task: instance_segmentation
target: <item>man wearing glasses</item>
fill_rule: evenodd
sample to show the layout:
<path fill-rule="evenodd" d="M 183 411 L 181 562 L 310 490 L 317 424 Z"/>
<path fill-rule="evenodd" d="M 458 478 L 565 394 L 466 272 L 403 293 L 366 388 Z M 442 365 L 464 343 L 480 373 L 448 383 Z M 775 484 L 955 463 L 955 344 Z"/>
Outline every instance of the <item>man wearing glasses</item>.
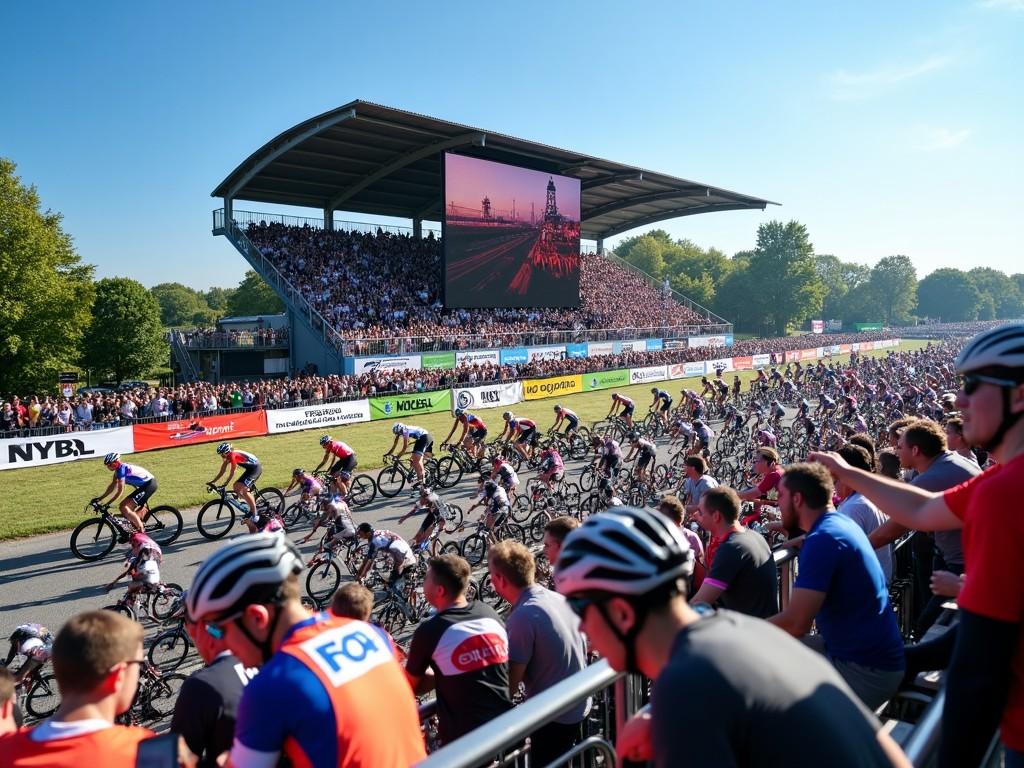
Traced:
<path fill-rule="evenodd" d="M 82 768 L 89 766 L 128 768 L 135 765 L 139 742 L 153 735 L 152 731 L 142 727 L 114 725 L 115 717 L 127 711 L 132 704 L 139 680 L 139 665 L 144 663 L 143 630 L 140 625 L 116 613 L 108 611 L 92 611 L 72 617 L 58 633 L 54 643 L 52 663 L 61 695 L 61 703 L 55 714 L 34 728 L 0 738 L 0 768 L 23 766 L 54 766 L 58 768 Z"/>
<path fill-rule="evenodd" d="M 965 441 L 991 452 L 998 464 L 962 484 L 938 494 L 855 469 L 834 453 L 815 453 L 810 455 L 875 504 L 898 523 L 914 530 L 945 531 L 963 527 L 965 582 L 958 599 L 960 621 L 954 655 L 948 670 L 940 766 L 978 766 L 999 722 L 1007 767 L 1024 766 L 1024 645 L 1017 640 L 1024 613 L 1024 517 L 1020 510 L 1024 479 L 1024 323 L 1012 323 L 978 334 L 961 350 L 955 365 L 962 381 L 956 404 L 962 414 Z"/>

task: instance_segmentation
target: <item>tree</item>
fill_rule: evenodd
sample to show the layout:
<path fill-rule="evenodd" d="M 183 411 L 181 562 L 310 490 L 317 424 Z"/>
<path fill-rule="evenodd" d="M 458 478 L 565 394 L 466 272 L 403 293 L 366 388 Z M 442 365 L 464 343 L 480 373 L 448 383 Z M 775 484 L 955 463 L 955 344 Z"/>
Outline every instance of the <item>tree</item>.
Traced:
<path fill-rule="evenodd" d="M 630 250 L 627 261 L 634 266 L 652 276 L 660 279 L 665 271 L 665 260 L 661 254 L 666 244 L 652 237 L 646 236 L 635 243 Z"/>
<path fill-rule="evenodd" d="M 979 319 L 1011 319 L 1020 317 L 1024 308 L 1020 289 L 1015 281 L 1000 271 L 985 267 L 976 267 L 967 273 L 970 278 L 982 296 L 982 303 L 979 312 Z M 991 299 L 991 305 L 985 298 Z"/>
<path fill-rule="evenodd" d="M 883 257 L 871 271 L 870 282 L 871 290 L 877 297 L 882 310 L 884 320 L 887 325 L 892 325 L 895 320 L 908 318 L 914 306 L 917 283 L 916 270 L 908 256 L 901 255 Z"/>
<path fill-rule="evenodd" d="M 855 323 L 878 321 L 882 316 L 883 312 L 878 298 L 874 293 L 869 282 L 865 280 L 848 291 L 841 303 L 839 317 L 843 324 L 844 329 L 852 329 Z"/>
<path fill-rule="evenodd" d="M 212 287 L 202 295 L 208 307 L 213 310 L 220 312 L 226 311 L 231 296 L 236 289 L 232 288 Z"/>
<path fill-rule="evenodd" d="M 918 315 L 940 319 L 949 322 L 973 320 L 978 317 L 981 301 L 981 294 L 968 274 L 960 270 L 952 268 L 945 268 L 936 270 L 921 280 L 917 287 Z"/>
<path fill-rule="evenodd" d="M 192 324 L 196 316 L 209 310 L 205 300 L 199 292 L 180 283 L 164 283 L 154 286 L 151 290 L 160 307 L 161 322 L 166 327 L 178 327 Z"/>
<path fill-rule="evenodd" d="M 93 299 L 92 266 L 82 265 L 74 250 L 71 237 L 61 229 L 61 214 L 47 210 L 43 213 L 36 187 L 23 184 L 12 161 L 0 157 L 0 393 L 47 391 L 55 388 L 58 372 L 77 367 L 82 335 L 88 326 Z"/>
<path fill-rule="evenodd" d="M 850 291 L 867 282 L 870 276 L 870 267 L 852 262 L 843 262 L 835 256 L 822 254 L 815 257 L 816 270 L 826 289 L 826 293 L 823 300 L 822 314 L 825 319 L 834 319 L 843 318 L 845 314 L 844 303 Z"/>
<path fill-rule="evenodd" d="M 239 285 L 231 294 L 228 300 L 226 309 L 228 314 L 234 316 L 241 316 L 265 314 L 276 314 L 284 311 L 284 306 L 281 300 L 260 276 L 253 270 L 248 270 Z"/>
<path fill-rule="evenodd" d="M 141 378 L 167 362 L 168 350 L 160 320 L 160 307 L 154 295 L 138 282 L 128 278 L 106 278 L 96 283 L 96 297 L 93 309 L 93 322 L 84 340 L 85 359 L 87 366 L 102 378 L 109 377 L 119 381 Z"/>

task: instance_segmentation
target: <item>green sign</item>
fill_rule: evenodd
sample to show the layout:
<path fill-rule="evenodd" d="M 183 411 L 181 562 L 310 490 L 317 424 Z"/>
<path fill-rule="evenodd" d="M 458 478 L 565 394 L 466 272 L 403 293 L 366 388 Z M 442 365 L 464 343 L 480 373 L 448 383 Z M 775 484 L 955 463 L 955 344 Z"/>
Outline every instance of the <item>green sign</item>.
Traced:
<path fill-rule="evenodd" d="M 855 323 L 854 326 L 857 331 L 878 331 L 882 330 L 883 326 L 881 322 L 876 322 L 872 323 Z"/>
<path fill-rule="evenodd" d="M 441 352 L 439 353 L 423 353 L 421 356 L 421 364 L 423 369 L 453 369 L 455 366 L 455 352 Z"/>
<path fill-rule="evenodd" d="M 372 420 L 403 418 L 409 416 L 428 413 L 451 411 L 452 405 L 451 390 L 437 391 L 389 396 L 371 397 L 369 401 Z"/>
<path fill-rule="evenodd" d="M 630 383 L 630 373 L 628 368 L 623 370 L 605 371 L 586 374 L 582 375 L 584 391 L 589 391 L 621 386 L 628 386 Z"/>

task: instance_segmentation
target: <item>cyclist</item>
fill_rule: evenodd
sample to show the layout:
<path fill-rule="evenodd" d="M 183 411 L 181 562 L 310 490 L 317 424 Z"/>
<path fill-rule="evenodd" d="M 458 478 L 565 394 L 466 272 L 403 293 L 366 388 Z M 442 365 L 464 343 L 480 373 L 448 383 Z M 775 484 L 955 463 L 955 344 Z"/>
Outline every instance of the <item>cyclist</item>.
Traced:
<path fill-rule="evenodd" d="M 357 464 L 357 459 L 354 449 L 344 442 L 332 439 L 330 435 L 322 435 L 319 442 L 326 452 L 320 462 L 314 469 L 314 474 L 325 466 L 334 456 L 335 460 L 328 471 L 331 481 L 331 485 L 335 492 L 343 497 L 347 497 L 349 492 L 351 476 Z"/>
<path fill-rule="evenodd" d="M 492 468 L 491 479 L 498 483 L 510 494 L 510 498 L 514 495 L 519 483 L 518 475 L 510 463 L 502 457 L 498 456 L 493 461 Z"/>
<path fill-rule="evenodd" d="M 442 448 L 447 447 L 457 427 L 462 426 L 462 432 L 457 441 L 462 444 L 466 451 L 478 459 L 483 458 L 484 444 L 487 434 L 486 424 L 479 417 L 460 408 L 454 410 L 455 420 L 449 434 L 442 443 Z"/>
<path fill-rule="evenodd" d="M 611 395 L 612 404 L 611 408 L 606 416 L 606 420 L 612 418 L 615 414 L 617 409 L 621 406 L 621 411 L 620 416 L 631 429 L 633 425 L 633 415 L 635 407 L 634 401 L 616 392 Z"/>
<path fill-rule="evenodd" d="M 714 433 L 707 424 L 700 419 L 696 419 L 693 421 L 695 446 L 693 453 L 710 453 L 710 443 L 714 437 Z"/>
<path fill-rule="evenodd" d="M 786 413 L 785 409 L 777 398 L 771 401 L 768 421 L 770 426 L 774 426 L 777 430 L 781 424 L 781 420 L 785 417 Z"/>
<path fill-rule="evenodd" d="M 18 625 L 10 637 L 10 647 L 7 657 L 3 663 L 3 667 L 8 667 L 18 653 L 26 657 L 24 664 L 14 674 L 14 684 L 19 685 L 37 670 L 51 659 L 54 635 L 44 625 L 32 623 Z"/>
<path fill-rule="evenodd" d="M 259 459 L 254 455 L 245 451 L 233 450 L 229 443 L 225 442 L 219 445 L 216 450 L 218 455 L 222 457 L 222 464 L 218 473 L 207 485 L 215 488 L 218 479 L 230 468 L 230 472 L 225 480 L 224 486 L 231 482 L 237 467 L 241 467 L 243 471 L 232 487 L 237 496 L 245 501 L 248 506 L 248 511 L 243 514 L 243 519 L 251 534 L 257 532 L 257 525 L 258 515 L 253 490 L 256 482 L 263 472 Z"/>
<path fill-rule="evenodd" d="M 444 503 L 436 492 L 426 487 L 420 487 L 418 501 L 409 512 L 399 518 L 398 523 L 401 524 L 412 515 L 424 514 L 424 519 L 418 531 L 410 543 L 413 550 L 417 550 L 424 546 L 432 533 L 436 525 L 440 522 Z"/>
<path fill-rule="evenodd" d="M 124 571 L 111 582 L 105 586 L 105 592 L 109 592 L 118 581 L 130 574 L 132 578 L 125 597 L 130 598 L 141 592 L 161 584 L 159 567 L 162 562 L 162 550 L 147 534 L 137 532 L 131 535 L 129 542 L 131 550 L 131 556 L 126 560 Z"/>
<path fill-rule="evenodd" d="M 545 483 L 546 487 L 551 491 L 553 483 L 557 483 L 561 482 L 564 476 L 564 462 L 558 450 L 554 446 L 550 446 L 541 451 L 541 463 L 538 469 L 539 472 L 538 479 Z"/>
<path fill-rule="evenodd" d="M 323 486 L 319 479 L 312 474 L 307 472 L 301 468 L 296 468 L 293 470 L 291 482 L 284 492 L 284 496 L 288 496 L 293 488 L 300 492 L 300 499 L 302 503 L 317 499 L 324 490 Z"/>
<path fill-rule="evenodd" d="M 656 457 L 657 447 L 651 440 L 634 432 L 628 435 L 627 438 L 631 447 L 629 454 L 625 457 L 624 461 L 629 462 L 636 458 L 637 462 L 636 475 L 639 482 L 645 482 L 646 468 Z"/>
<path fill-rule="evenodd" d="M 274 766 L 281 757 L 295 765 L 365 766 L 413 764 L 425 757 L 415 700 L 385 633 L 368 623 L 320 614 L 313 616 L 300 603 L 298 577 L 304 565 L 298 551 L 286 537 L 265 534 L 233 540 L 204 561 L 194 579 L 185 604 L 190 617 L 225 639 L 227 646 L 245 666 L 260 666 L 262 671 L 247 684 L 239 706 L 230 763 L 237 766 Z"/>
<path fill-rule="evenodd" d="M 738 399 L 741 393 L 741 380 L 739 375 L 734 375 L 732 386 L 732 396 L 734 400 Z"/>
<path fill-rule="evenodd" d="M 536 422 L 530 419 L 524 418 L 514 418 L 509 420 L 507 426 L 509 430 L 509 440 L 515 437 L 514 447 L 516 451 L 524 459 L 528 461 L 532 459 L 533 449 L 533 440 L 537 432 Z M 529 451 L 527 451 L 527 446 L 529 446 Z"/>
<path fill-rule="evenodd" d="M 653 401 L 649 408 L 652 411 L 657 408 L 659 413 L 659 417 L 666 429 L 668 426 L 668 414 L 674 401 L 668 392 L 657 387 L 652 387 L 651 392 L 653 396 Z"/>
<path fill-rule="evenodd" d="M 408 543 L 399 534 L 383 529 L 374 529 L 370 523 L 362 522 L 356 529 L 356 537 L 369 542 L 369 549 L 356 577 L 357 582 L 363 582 L 376 556 L 382 553 L 391 560 L 392 566 L 387 585 L 401 595 L 405 586 L 405 578 L 416 566 L 416 558 Z"/>
<path fill-rule="evenodd" d="M 729 393 L 729 385 L 721 376 L 721 371 L 718 370 L 714 383 L 717 390 L 717 394 L 715 398 L 716 402 L 721 405 L 725 403 Z"/>
<path fill-rule="evenodd" d="M 395 423 L 392 428 L 394 436 L 394 441 L 389 451 L 384 454 L 385 459 L 393 454 L 400 438 L 404 441 L 401 449 L 394 457 L 399 458 L 405 453 L 409 446 L 409 439 L 413 440 L 412 452 L 410 460 L 410 464 L 416 474 L 418 481 L 415 487 L 421 485 L 425 482 L 425 474 L 423 460 L 424 454 L 432 453 L 433 441 L 427 430 L 416 426 L 408 426 L 401 423 Z"/>
<path fill-rule="evenodd" d="M 623 457 L 620 444 L 610 436 L 593 436 L 592 445 L 598 458 L 597 470 L 612 479 L 617 478 Z"/>
<path fill-rule="evenodd" d="M 144 531 L 144 526 L 138 510 L 145 511 L 146 504 L 156 491 L 158 486 L 154 475 L 140 466 L 122 462 L 118 453 L 108 453 L 104 458 L 104 466 L 113 472 L 113 478 L 105 491 L 92 501 L 101 504 L 109 497 L 111 503 L 115 502 L 127 484 L 133 490 L 120 502 L 119 511 L 138 531 Z"/>
<path fill-rule="evenodd" d="M 772 366 L 770 376 L 770 385 L 772 389 L 777 388 L 782 385 L 784 376 L 779 372 L 778 367 Z"/>
<path fill-rule="evenodd" d="M 755 439 L 755 444 L 759 447 L 767 447 L 776 448 L 777 444 L 777 437 L 770 429 L 765 428 L 757 431 Z"/>
<path fill-rule="evenodd" d="M 564 437 L 568 438 L 575 434 L 579 425 L 579 418 L 577 414 L 571 410 L 559 404 L 555 404 L 553 408 L 556 415 L 556 418 L 551 430 L 556 432 L 560 424 L 564 421 L 566 425 L 564 432 L 562 433 Z"/>
<path fill-rule="evenodd" d="M 351 512 L 346 501 L 338 496 L 321 501 L 320 512 L 311 531 L 300 543 L 307 543 L 323 523 L 327 529 L 327 534 L 322 542 L 318 552 L 333 548 L 350 541 L 356 537 L 355 527 L 351 517 Z"/>
<path fill-rule="evenodd" d="M 479 499 L 469 508 L 468 512 L 483 504 L 485 511 L 484 520 L 488 533 L 492 534 L 495 527 L 501 525 L 507 518 L 511 507 L 507 493 L 493 480 L 486 480 L 481 487 Z"/>
<path fill-rule="evenodd" d="M 702 389 L 698 396 L 702 398 L 706 396 L 711 396 L 713 399 L 715 395 L 715 387 L 707 377 L 706 375 L 701 378 Z"/>

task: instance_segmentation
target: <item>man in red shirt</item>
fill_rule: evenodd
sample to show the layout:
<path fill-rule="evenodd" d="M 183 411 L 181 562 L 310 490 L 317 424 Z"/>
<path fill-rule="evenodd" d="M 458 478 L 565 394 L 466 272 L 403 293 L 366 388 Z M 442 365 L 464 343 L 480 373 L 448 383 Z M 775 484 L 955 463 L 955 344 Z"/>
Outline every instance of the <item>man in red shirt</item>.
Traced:
<path fill-rule="evenodd" d="M 768 493 L 775 492 L 777 497 L 777 489 L 784 470 L 779 465 L 779 455 L 774 449 L 767 447 L 760 447 L 755 453 L 754 470 L 761 478 L 757 485 L 744 490 L 738 494 L 741 501 L 754 501 L 754 510 L 752 514 L 742 518 L 741 522 L 744 526 L 748 526 L 759 518 L 762 504 L 767 503 L 775 505 L 777 501 L 768 498 Z"/>
<path fill-rule="evenodd" d="M 1024 615 L 1024 518 L 1019 509 L 1024 488 L 1024 323 L 1012 323 L 981 333 L 965 345 L 955 364 L 962 380 L 956 403 L 962 414 L 965 441 L 990 451 L 998 465 L 943 493 L 934 493 L 852 468 L 833 453 L 810 454 L 846 483 L 872 500 L 897 523 L 918 530 L 949 530 L 961 527 L 965 562 L 965 583 L 959 597 L 960 617 L 959 636 L 948 672 L 940 766 L 978 766 L 999 721 L 1007 766 L 1024 766 L 1024 636 L 1019 632 Z"/>

